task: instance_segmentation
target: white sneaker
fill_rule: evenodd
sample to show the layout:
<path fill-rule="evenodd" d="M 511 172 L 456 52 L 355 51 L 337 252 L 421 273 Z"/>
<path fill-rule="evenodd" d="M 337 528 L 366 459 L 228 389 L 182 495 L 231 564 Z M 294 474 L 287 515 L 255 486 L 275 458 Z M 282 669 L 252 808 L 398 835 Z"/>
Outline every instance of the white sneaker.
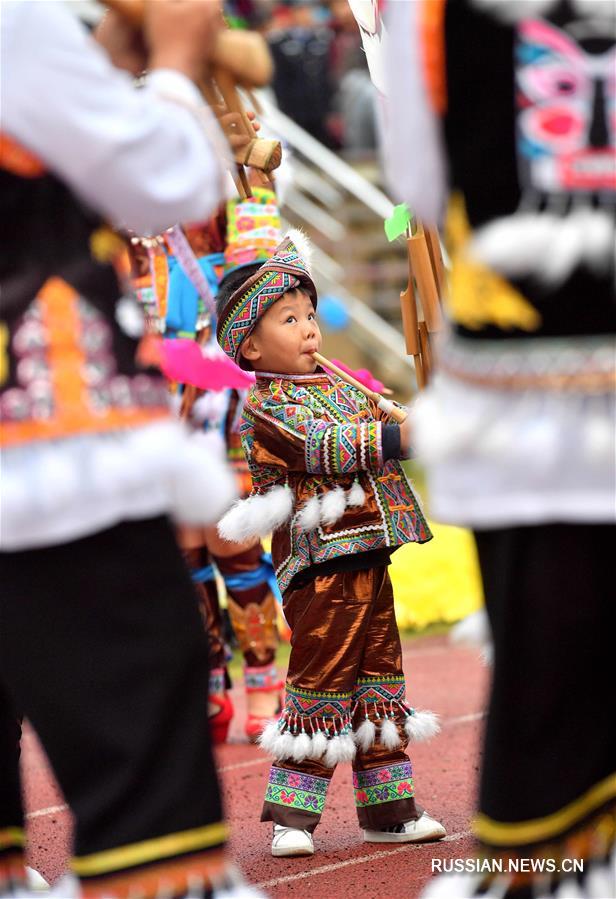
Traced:
<path fill-rule="evenodd" d="M 271 850 L 272 856 L 279 857 L 285 857 L 309 855 L 314 854 L 314 845 L 311 833 L 305 830 L 281 826 L 274 823 L 274 831 Z"/>
<path fill-rule="evenodd" d="M 412 842 L 417 843 L 440 840 L 446 835 L 446 830 L 443 825 L 433 818 L 424 810 L 418 819 L 381 829 L 369 830 L 363 830 L 364 842 L 386 843 L 393 842 Z"/>

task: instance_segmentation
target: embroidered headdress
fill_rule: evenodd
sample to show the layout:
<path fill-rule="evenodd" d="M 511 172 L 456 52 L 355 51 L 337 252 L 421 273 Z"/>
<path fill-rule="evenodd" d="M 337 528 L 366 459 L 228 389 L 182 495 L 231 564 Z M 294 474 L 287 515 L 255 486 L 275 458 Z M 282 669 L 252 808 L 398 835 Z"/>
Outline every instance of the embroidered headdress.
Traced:
<path fill-rule="evenodd" d="M 218 341 L 226 355 L 242 366 L 243 361 L 240 355 L 240 347 L 245 338 L 249 336 L 264 313 L 289 290 L 300 287 L 308 293 L 316 308 L 317 298 L 317 291 L 310 274 L 305 256 L 309 253 L 309 245 L 304 233 L 293 229 L 284 238 L 272 256 L 231 295 L 219 318 L 217 330 Z"/>

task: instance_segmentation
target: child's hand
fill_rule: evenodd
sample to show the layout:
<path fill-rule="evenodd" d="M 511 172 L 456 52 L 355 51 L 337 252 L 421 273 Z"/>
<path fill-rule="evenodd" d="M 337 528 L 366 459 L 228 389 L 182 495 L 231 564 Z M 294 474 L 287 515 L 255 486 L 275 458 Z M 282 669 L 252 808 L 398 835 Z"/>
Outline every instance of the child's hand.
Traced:
<path fill-rule="evenodd" d="M 406 458 L 411 455 L 412 427 L 410 417 L 408 417 L 399 425 L 402 456 Z"/>

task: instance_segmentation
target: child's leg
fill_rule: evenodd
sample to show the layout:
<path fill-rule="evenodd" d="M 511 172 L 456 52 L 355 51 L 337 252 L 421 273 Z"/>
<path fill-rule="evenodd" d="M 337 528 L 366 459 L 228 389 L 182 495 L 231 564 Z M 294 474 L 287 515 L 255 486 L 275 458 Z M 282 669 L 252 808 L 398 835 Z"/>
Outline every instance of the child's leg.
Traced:
<path fill-rule="evenodd" d="M 211 549 L 215 562 L 225 582 L 230 620 L 244 658 L 244 678 L 247 697 L 248 719 L 245 729 L 250 739 L 255 739 L 261 731 L 265 722 L 279 712 L 282 685 L 276 669 L 275 657 L 278 640 L 277 625 L 277 603 L 268 581 L 273 575 L 273 568 L 265 555 L 261 542 L 257 540 L 250 545 L 242 547 L 242 552 L 221 556 L 219 544 Z"/>
<path fill-rule="evenodd" d="M 360 826 L 366 829 L 388 827 L 418 818 L 421 812 L 415 804 L 411 762 L 405 750 L 409 741 L 406 724 L 410 719 L 405 699 L 405 687 L 400 639 L 394 611 L 392 587 L 387 568 L 380 568 L 375 591 L 375 598 L 365 642 L 365 647 L 353 695 L 353 722 L 358 749 L 354 764 L 355 799 Z"/>
<path fill-rule="evenodd" d="M 197 594 L 208 643 L 209 679 L 207 710 L 213 742 L 217 744 L 225 743 L 233 714 L 233 706 L 227 689 L 229 682 L 226 665 L 226 652 L 221 611 L 215 573 L 211 557 L 206 546 L 202 545 L 197 547 L 183 549 L 183 555 Z"/>
<path fill-rule="evenodd" d="M 264 732 L 262 745 L 277 760 L 272 768 L 261 819 L 289 827 L 314 830 L 323 810 L 327 788 L 337 761 L 351 760 L 355 752 L 350 725 L 350 698 L 356 683 L 358 667 L 363 656 L 374 596 L 375 577 L 372 570 L 354 573 L 341 573 L 317 578 L 304 588 L 288 591 L 284 598 L 284 612 L 292 632 L 285 707 L 277 725 L 272 725 Z"/>

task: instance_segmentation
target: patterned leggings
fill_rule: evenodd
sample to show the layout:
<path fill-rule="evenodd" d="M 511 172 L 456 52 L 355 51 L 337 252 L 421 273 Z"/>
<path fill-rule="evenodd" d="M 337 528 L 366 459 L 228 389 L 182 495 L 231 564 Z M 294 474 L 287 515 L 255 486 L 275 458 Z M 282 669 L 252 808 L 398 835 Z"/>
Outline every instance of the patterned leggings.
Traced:
<path fill-rule="evenodd" d="M 283 610 L 292 632 L 285 707 L 278 726 L 282 734 L 288 733 L 287 749 L 290 755 L 272 765 L 261 820 L 314 831 L 324 808 L 327 789 L 334 770 L 337 752 L 329 749 L 317 759 L 315 734 L 326 735 L 328 747 L 350 745 L 351 724 L 358 739 L 360 725 L 367 720 L 376 726 L 365 728 L 364 748 L 357 747 L 353 768 L 356 808 L 361 827 L 385 827 L 418 818 L 410 760 L 405 752 L 408 740 L 403 724 L 410 713 L 404 701 L 405 690 L 400 640 L 394 611 L 392 586 L 386 566 L 339 573 L 317 578 L 304 587 L 285 593 Z M 301 743 L 288 740 L 300 733 L 310 736 L 310 745 L 303 736 L 306 752 L 299 751 Z M 389 731 L 386 747 L 383 742 L 382 724 L 387 719 Z"/>
<path fill-rule="evenodd" d="M 227 601 L 232 625 L 243 655 L 246 686 L 252 690 L 272 689 L 278 682 L 275 660 L 277 641 L 277 604 L 266 579 L 246 589 L 235 589 L 227 585 Z M 223 557 L 216 555 L 207 545 L 184 550 L 184 556 L 191 573 L 198 595 L 209 644 L 210 682 L 210 695 L 219 695 L 225 690 L 226 665 L 223 623 L 217 584 L 212 564 L 213 561 L 224 579 L 257 570 L 261 564 L 263 549 L 259 540 L 254 545 L 235 555 Z"/>

